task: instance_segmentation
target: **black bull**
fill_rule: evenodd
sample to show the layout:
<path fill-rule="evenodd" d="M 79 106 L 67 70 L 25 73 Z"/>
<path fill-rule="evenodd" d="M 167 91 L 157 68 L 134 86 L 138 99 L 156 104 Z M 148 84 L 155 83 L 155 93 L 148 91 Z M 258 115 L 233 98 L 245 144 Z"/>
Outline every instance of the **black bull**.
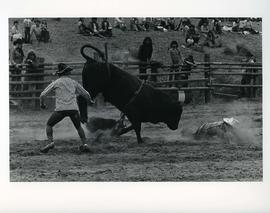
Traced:
<path fill-rule="evenodd" d="M 104 58 L 103 53 L 90 45 L 84 45 L 81 49 L 82 56 L 87 60 L 82 71 L 82 78 L 83 86 L 90 94 L 94 99 L 100 92 L 104 97 L 105 101 L 109 102 L 116 107 L 127 116 L 132 126 L 123 129 L 122 134 L 134 129 L 136 133 L 138 144 L 143 142 L 140 134 L 142 122 L 150 122 L 155 124 L 159 122 L 165 122 L 170 129 L 175 130 L 178 128 L 178 124 L 180 120 L 182 112 L 182 107 L 180 103 L 174 100 L 167 94 L 155 88 L 148 84 L 143 82 L 135 76 L 132 75 L 109 63 L 99 62 L 91 58 L 84 53 L 84 48 L 89 47 L 94 49 Z M 87 122 L 88 118 L 87 113 L 87 103 L 83 98 L 79 97 L 78 100 L 79 108 L 82 122 Z"/>

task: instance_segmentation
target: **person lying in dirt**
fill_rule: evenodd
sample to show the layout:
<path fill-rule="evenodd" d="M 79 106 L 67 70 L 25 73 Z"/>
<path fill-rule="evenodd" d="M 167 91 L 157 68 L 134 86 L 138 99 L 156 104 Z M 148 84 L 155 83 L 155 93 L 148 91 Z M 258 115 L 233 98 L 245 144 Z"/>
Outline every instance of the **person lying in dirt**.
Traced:
<path fill-rule="evenodd" d="M 227 142 L 231 142 L 235 136 L 236 138 L 237 136 L 236 132 L 233 131 L 234 127 L 239 123 L 239 121 L 233 118 L 224 118 L 222 119 L 224 120 L 210 123 L 205 123 L 198 128 L 194 135 L 194 136 L 196 140 L 203 139 L 209 139 L 215 137 L 219 138 L 226 141 Z"/>
<path fill-rule="evenodd" d="M 81 152 L 89 152 L 90 150 L 86 142 L 86 139 L 84 131 L 80 124 L 80 120 L 79 109 L 77 103 L 77 94 L 83 97 L 87 100 L 89 104 L 93 104 L 94 102 L 89 94 L 79 83 L 72 79 L 68 76 L 72 70 L 72 69 L 65 64 L 61 62 L 58 66 L 58 70 L 56 73 L 59 78 L 48 85 L 40 95 L 40 106 L 42 109 L 46 108 L 44 101 L 45 96 L 49 94 L 51 91 L 55 91 L 56 102 L 56 106 L 55 110 L 47 122 L 46 131 L 47 137 L 49 143 L 39 151 L 43 153 L 47 153 L 51 149 L 53 149 L 55 145 L 53 139 L 53 126 L 60 122 L 64 118 L 68 116 L 72 121 L 78 133 L 82 143 L 82 145 L 78 147 Z"/>

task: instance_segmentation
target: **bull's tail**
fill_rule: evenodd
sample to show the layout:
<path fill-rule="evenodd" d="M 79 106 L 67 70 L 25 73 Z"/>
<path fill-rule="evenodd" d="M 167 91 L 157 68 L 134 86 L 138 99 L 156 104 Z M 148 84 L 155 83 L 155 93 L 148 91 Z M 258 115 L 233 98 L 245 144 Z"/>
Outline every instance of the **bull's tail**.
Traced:
<path fill-rule="evenodd" d="M 85 54 L 84 49 L 86 48 L 90 48 L 96 51 L 103 60 L 105 61 L 105 55 L 102 51 L 95 47 L 90 44 L 86 44 L 82 46 L 80 50 L 82 56 L 88 61 L 95 60 L 93 59 L 87 55 Z"/>

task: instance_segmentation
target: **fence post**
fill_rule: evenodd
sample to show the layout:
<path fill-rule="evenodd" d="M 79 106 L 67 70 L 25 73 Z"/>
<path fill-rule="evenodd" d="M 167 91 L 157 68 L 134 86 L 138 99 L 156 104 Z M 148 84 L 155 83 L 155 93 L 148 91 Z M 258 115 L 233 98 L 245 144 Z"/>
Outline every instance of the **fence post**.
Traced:
<path fill-rule="evenodd" d="M 205 86 L 209 88 L 209 90 L 205 90 L 205 103 L 211 102 L 210 101 L 211 97 L 210 88 L 211 85 L 209 84 L 211 84 L 210 79 L 211 74 L 210 61 L 210 54 L 205 54 L 204 57 L 204 61 L 206 64 L 204 65 L 207 69 L 204 70 L 208 72 L 204 72 L 204 77 L 208 79 L 209 80 L 205 82 Z"/>

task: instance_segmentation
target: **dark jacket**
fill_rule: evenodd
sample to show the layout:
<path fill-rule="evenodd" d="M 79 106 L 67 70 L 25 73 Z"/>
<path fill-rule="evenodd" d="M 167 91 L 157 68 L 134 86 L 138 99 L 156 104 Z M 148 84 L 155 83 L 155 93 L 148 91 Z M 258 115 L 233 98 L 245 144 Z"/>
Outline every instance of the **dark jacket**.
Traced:
<path fill-rule="evenodd" d="M 152 45 L 146 45 L 142 44 L 139 49 L 138 58 L 142 61 L 146 62 L 146 61 L 151 59 L 152 55 L 153 49 Z"/>

